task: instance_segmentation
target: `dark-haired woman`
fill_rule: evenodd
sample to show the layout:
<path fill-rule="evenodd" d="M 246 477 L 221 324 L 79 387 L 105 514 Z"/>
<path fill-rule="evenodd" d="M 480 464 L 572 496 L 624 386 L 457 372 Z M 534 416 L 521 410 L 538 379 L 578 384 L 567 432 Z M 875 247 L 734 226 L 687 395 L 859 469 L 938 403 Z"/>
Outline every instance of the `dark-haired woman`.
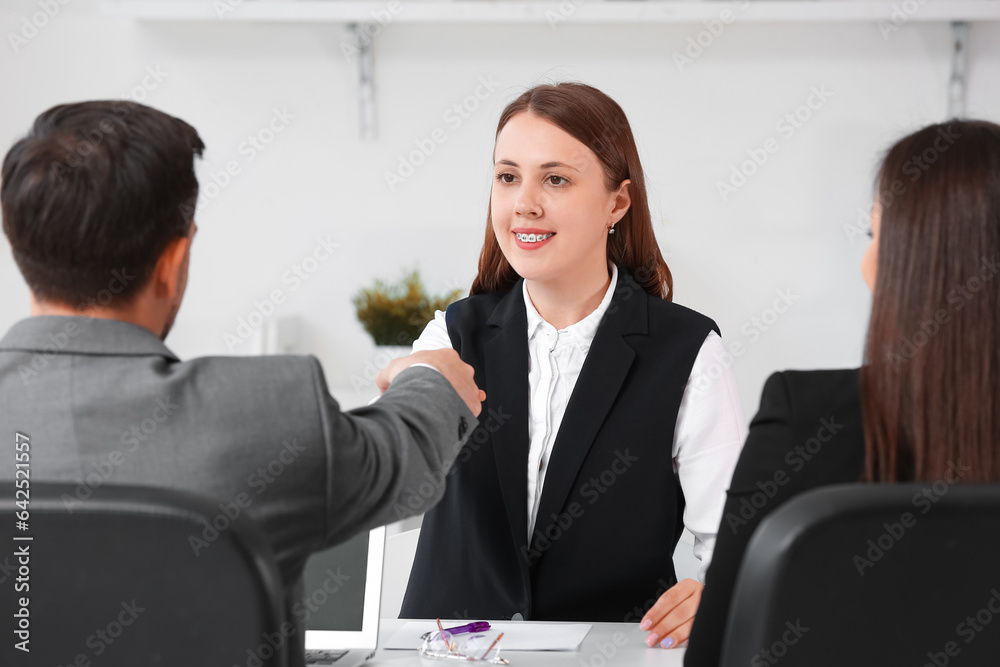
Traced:
<path fill-rule="evenodd" d="M 624 112 L 610 97 L 588 85 L 535 86 L 507 106 L 499 120 L 494 153 L 494 179 L 479 270 L 469 296 L 439 313 L 414 346 L 415 350 L 452 347 L 472 366 L 487 397 L 477 430 L 448 478 L 444 500 L 425 516 L 401 615 L 407 617 L 507 618 L 639 622 L 654 601 L 661 599 L 669 611 L 649 636 L 649 644 L 670 647 L 686 641 L 703 584 L 691 579 L 676 581 L 671 555 L 685 525 L 695 536 L 695 553 L 707 567 L 728 482 L 745 430 L 734 379 L 714 321 L 670 301 L 671 277 L 654 237 L 638 153 Z"/>
<path fill-rule="evenodd" d="M 749 538 L 761 520 L 794 495 L 818 486 L 841 483 L 915 481 L 1000 482 L 1000 252 L 1000 126 L 982 121 L 953 121 L 921 129 L 897 142 L 887 153 L 877 179 L 878 191 L 871 218 L 873 239 L 862 260 L 862 274 L 874 296 L 862 369 L 775 373 L 767 382 L 731 485 L 712 564 L 684 663 L 689 666 L 717 666 L 736 574 Z M 773 481 L 780 470 L 787 481 L 763 509 L 749 517 L 739 509 L 759 485 Z M 812 438 L 823 445 L 802 455 L 801 445 Z M 914 157 L 920 157 L 927 169 L 916 169 Z"/>

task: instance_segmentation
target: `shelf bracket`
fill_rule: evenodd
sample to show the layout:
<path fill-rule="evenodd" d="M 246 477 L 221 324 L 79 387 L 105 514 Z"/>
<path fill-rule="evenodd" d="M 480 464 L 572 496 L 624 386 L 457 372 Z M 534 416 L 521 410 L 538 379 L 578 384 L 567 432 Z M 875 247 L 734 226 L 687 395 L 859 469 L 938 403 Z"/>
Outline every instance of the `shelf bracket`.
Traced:
<path fill-rule="evenodd" d="M 347 27 L 352 34 L 358 50 L 356 57 L 358 72 L 358 103 L 359 133 L 362 140 L 370 141 L 376 138 L 375 87 L 374 43 L 374 37 L 364 30 L 365 24 L 357 23 L 350 23 Z"/>
<path fill-rule="evenodd" d="M 967 81 L 966 76 L 968 60 L 967 53 L 967 46 L 970 24 L 964 20 L 951 22 L 953 48 L 952 53 L 952 68 L 948 88 L 948 119 L 957 118 L 964 118 L 966 114 L 966 101 Z"/>

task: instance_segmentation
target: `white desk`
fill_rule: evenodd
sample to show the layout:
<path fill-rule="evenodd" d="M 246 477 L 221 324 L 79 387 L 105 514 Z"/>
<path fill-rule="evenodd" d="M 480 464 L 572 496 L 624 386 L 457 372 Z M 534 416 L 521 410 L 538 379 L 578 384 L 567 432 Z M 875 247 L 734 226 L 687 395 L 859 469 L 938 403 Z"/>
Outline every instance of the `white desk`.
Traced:
<path fill-rule="evenodd" d="M 639 630 L 637 624 L 611 623 L 592 623 L 593 627 L 580 646 L 579 651 L 567 652 L 502 652 L 501 656 L 510 661 L 510 667 L 537 667 L 553 665 L 571 665 L 575 667 L 682 666 L 685 649 L 651 649 L 644 643 L 647 633 Z M 428 667 L 451 664 L 445 661 L 421 660 L 416 651 L 386 650 L 381 648 L 402 626 L 405 621 L 397 619 L 382 619 L 379 628 L 379 649 L 372 661 L 365 663 L 365 667 L 380 667 L 384 665 L 396 667 Z"/>

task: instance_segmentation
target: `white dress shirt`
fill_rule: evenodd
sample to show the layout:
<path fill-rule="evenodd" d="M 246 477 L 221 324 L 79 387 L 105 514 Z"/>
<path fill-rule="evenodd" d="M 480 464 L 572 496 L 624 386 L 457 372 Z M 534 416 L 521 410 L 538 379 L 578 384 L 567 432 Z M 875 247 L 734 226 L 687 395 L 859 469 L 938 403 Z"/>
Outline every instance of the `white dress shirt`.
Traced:
<path fill-rule="evenodd" d="M 736 383 L 720 337 L 712 330 L 705 339 L 696 358 L 679 407 L 672 448 L 673 463 L 685 498 L 684 525 L 695 537 L 693 553 L 700 561 L 699 579 L 703 582 L 710 561 L 722 515 L 727 490 L 746 435 L 746 429 Z M 582 320 L 558 331 L 540 316 L 531 301 L 524 282 L 523 295 L 526 309 L 529 358 L 529 447 L 527 477 L 528 540 L 532 535 L 552 448 L 568 403 L 601 320 L 610 304 L 617 281 L 618 269 L 613 263 L 611 282 L 599 306 Z M 413 352 L 451 347 L 444 311 L 436 311 L 435 319 L 428 324 L 413 346 Z M 693 389 L 691 377 L 704 380 L 698 390 Z"/>

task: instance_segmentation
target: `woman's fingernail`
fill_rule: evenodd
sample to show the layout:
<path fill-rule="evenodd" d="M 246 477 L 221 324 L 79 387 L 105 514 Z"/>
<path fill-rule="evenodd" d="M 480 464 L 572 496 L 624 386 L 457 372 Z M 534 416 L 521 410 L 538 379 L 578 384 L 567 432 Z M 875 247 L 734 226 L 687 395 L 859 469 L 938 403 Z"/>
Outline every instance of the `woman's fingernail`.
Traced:
<path fill-rule="evenodd" d="M 658 636 L 654 633 L 650 633 L 652 634 L 648 635 L 645 641 L 647 645 L 651 648 L 655 646 L 658 640 Z"/>
<path fill-rule="evenodd" d="M 649 629 L 652 625 L 652 621 L 649 619 L 644 619 L 640 624 L 640 629 L 644 631 L 649 630 Z"/>
<path fill-rule="evenodd" d="M 673 645 L 674 641 L 673 638 L 668 637 L 661 642 L 660 646 L 665 649 L 669 648 Z"/>

